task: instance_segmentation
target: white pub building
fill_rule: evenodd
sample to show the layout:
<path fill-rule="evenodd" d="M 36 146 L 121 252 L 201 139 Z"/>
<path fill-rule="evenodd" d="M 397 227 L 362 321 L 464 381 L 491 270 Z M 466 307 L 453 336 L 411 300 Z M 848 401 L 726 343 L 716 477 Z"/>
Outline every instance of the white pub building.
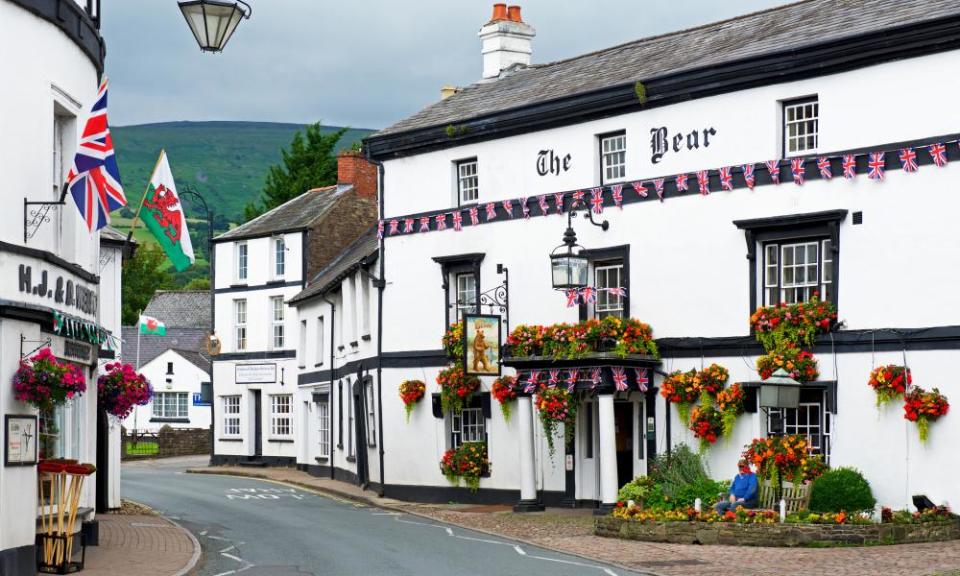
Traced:
<path fill-rule="evenodd" d="M 483 78 L 367 139 L 366 154 L 382 165 L 380 212 L 383 234 L 376 275 L 383 285 L 380 354 L 385 461 L 377 475 L 386 496 L 431 501 L 521 502 L 520 510 L 559 504 L 610 507 L 620 485 L 645 471 L 650 458 L 696 439 L 658 392 L 665 374 L 718 363 L 729 369 L 731 382 L 757 382 L 755 361 L 764 352 L 750 332 L 749 317 L 758 306 L 809 300 L 816 291 L 836 306 L 841 324 L 816 342 L 819 379 L 803 384 L 798 407 L 777 415 L 785 433 L 805 435 L 831 465 L 859 467 L 883 505 L 907 507 L 913 494 L 925 494 L 936 502 L 960 503 L 953 443 L 960 434 L 960 419 L 952 413 L 931 424 L 929 441 L 922 445 L 899 405 L 878 409 L 867 381 L 872 368 L 886 364 L 908 364 L 915 383 L 960 402 L 955 366 L 960 345 L 960 236 L 957 231 L 960 120 L 949 106 L 960 88 L 960 7 L 954 0 L 809 0 L 708 25 L 649 38 L 547 64 L 532 64 L 533 27 L 523 21 L 518 7 L 495 6 L 493 19 L 481 28 Z M 489 313 L 479 296 L 502 284 L 509 274 L 508 325 L 569 323 L 612 315 L 637 318 L 651 325 L 662 356 L 648 392 L 585 387 L 573 442 L 551 458 L 529 398 L 520 399 L 509 422 L 489 406 L 492 377 L 482 377 L 482 395 L 457 418 L 432 408 L 437 374 L 447 361 L 440 343 L 446 327 L 465 311 Z M 567 226 L 567 214 L 580 197 L 600 227 L 579 216 L 572 223 L 589 263 L 589 285 L 603 291 L 595 302 L 568 307 L 564 292 L 552 290 L 550 256 Z M 487 441 L 491 469 L 475 494 L 449 485 L 437 465 L 446 450 L 468 440 Z M 748 408 L 731 434 L 707 451 L 713 477 L 731 477 L 743 446 L 768 434 L 769 411 Z M 397 387 L 411 378 L 427 383 L 427 397 L 406 420 Z M 218 299 L 218 319 L 230 314 L 232 293 Z"/>

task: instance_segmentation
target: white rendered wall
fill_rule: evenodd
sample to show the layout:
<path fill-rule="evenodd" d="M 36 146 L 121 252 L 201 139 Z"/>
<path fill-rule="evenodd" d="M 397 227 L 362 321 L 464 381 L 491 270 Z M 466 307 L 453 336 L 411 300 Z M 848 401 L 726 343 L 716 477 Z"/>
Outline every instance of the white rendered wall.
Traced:
<path fill-rule="evenodd" d="M 194 394 L 201 394 L 201 382 L 209 382 L 209 375 L 203 370 L 184 358 L 174 350 L 167 350 L 142 367 L 140 371 L 151 383 L 155 392 L 186 392 L 188 396 L 188 422 L 165 422 L 160 419 L 153 421 L 153 402 L 135 408 L 133 413 L 124 420 L 123 425 L 129 430 L 159 431 L 165 425 L 174 428 L 209 428 L 211 420 L 211 406 L 194 406 L 193 401 Z M 168 374 L 166 365 L 173 362 L 173 374 Z"/>

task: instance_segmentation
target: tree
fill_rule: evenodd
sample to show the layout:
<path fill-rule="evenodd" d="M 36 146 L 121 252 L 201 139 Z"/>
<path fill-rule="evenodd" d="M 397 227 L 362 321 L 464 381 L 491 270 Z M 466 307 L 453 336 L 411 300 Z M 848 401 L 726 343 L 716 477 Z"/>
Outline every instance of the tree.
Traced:
<path fill-rule="evenodd" d="M 170 288 L 173 280 L 172 275 L 163 267 L 166 261 L 166 256 L 160 247 L 155 244 L 144 244 L 139 246 L 133 258 L 124 262 L 122 273 L 122 325 L 136 325 L 139 315 L 152 298 L 156 290 Z"/>
<path fill-rule="evenodd" d="M 183 290 L 209 290 L 211 285 L 209 277 L 199 277 L 191 279 L 184 287 Z"/>
<path fill-rule="evenodd" d="M 244 211 L 246 220 L 248 221 L 314 188 L 335 184 L 337 179 L 337 161 L 334 152 L 339 141 L 346 131 L 346 127 L 327 134 L 322 134 L 319 122 L 306 127 L 304 132 L 298 131 L 294 136 L 289 148 L 281 150 L 282 162 L 269 168 L 260 202 L 247 204 Z"/>

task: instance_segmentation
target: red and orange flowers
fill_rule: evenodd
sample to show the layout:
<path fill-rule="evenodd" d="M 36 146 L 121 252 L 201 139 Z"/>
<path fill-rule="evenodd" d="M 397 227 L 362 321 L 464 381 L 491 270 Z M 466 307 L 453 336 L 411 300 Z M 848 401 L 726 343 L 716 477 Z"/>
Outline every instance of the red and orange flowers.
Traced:
<path fill-rule="evenodd" d="M 452 411 L 458 415 L 469 402 L 472 396 L 480 387 L 480 380 L 472 376 L 466 376 L 462 367 L 459 363 L 441 371 L 436 379 L 441 389 L 441 404 L 444 411 Z"/>
<path fill-rule="evenodd" d="M 511 414 L 511 402 L 517 398 L 516 385 L 516 378 L 509 376 L 503 376 L 494 380 L 491 391 L 493 396 L 499 403 L 501 410 L 505 420 L 509 421 Z"/>
<path fill-rule="evenodd" d="M 750 318 L 750 325 L 758 340 L 768 351 L 788 342 L 797 345 L 812 347 L 818 334 L 828 332 L 837 318 L 836 310 L 832 303 L 823 301 L 815 294 L 811 301 L 792 304 L 781 303 L 774 306 L 759 307 Z"/>
<path fill-rule="evenodd" d="M 574 325 L 561 323 L 549 326 L 521 325 L 514 329 L 509 336 L 507 342 L 511 347 L 513 357 L 543 356 L 558 359 L 578 359 L 595 352 L 608 351 L 623 357 L 629 354 L 642 354 L 659 357 L 650 326 L 632 318 L 623 320 L 610 315 L 602 320 L 592 319 Z"/>
<path fill-rule="evenodd" d="M 909 370 L 903 366 L 895 365 L 888 365 L 878 367 L 871 371 L 868 383 L 876 392 L 877 399 L 877 406 L 891 401 L 895 399 L 902 398 L 905 393 L 906 389 L 912 382 L 912 376 Z"/>
<path fill-rule="evenodd" d="M 918 424 L 921 442 L 927 442 L 929 431 L 929 423 L 947 414 L 949 410 L 949 401 L 935 388 L 929 392 L 915 386 L 905 395 L 904 418 Z"/>
<path fill-rule="evenodd" d="M 558 426 L 564 424 L 565 442 L 570 442 L 573 438 L 578 403 L 576 394 L 568 392 L 566 388 L 562 387 L 549 388 L 546 384 L 541 384 L 536 394 L 535 405 L 541 420 L 551 456 L 555 453 L 554 438 Z"/>
<path fill-rule="evenodd" d="M 416 380 L 408 380 L 402 382 L 399 389 L 399 394 L 404 405 L 407 420 L 408 422 L 411 413 L 417 403 L 424 397 L 426 390 L 426 386 L 422 381 Z"/>

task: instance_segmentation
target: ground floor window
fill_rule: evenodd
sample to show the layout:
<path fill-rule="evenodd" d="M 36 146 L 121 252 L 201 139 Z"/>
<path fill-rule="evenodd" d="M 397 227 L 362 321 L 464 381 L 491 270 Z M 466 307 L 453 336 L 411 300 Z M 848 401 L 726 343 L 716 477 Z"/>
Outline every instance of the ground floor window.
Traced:
<path fill-rule="evenodd" d="M 330 456 L 331 445 L 330 434 L 330 405 L 329 400 L 323 401 L 317 403 L 319 451 L 321 456 L 326 458 Z"/>
<path fill-rule="evenodd" d="M 51 410 L 45 410 L 40 412 L 39 417 L 39 439 L 40 459 L 65 458 L 63 436 L 65 406 L 57 406 Z"/>
<path fill-rule="evenodd" d="M 459 415 L 451 414 L 451 432 L 450 436 L 451 448 L 457 449 L 461 444 L 468 442 L 486 442 L 485 418 L 481 406 L 464 408 Z"/>
<path fill-rule="evenodd" d="M 241 432 L 240 423 L 240 396 L 227 396 L 223 397 L 223 436 L 239 436 Z"/>
<path fill-rule="evenodd" d="M 188 392 L 158 392 L 154 394 L 153 403 L 153 416 L 157 418 L 174 418 L 183 419 L 188 417 Z"/>
<path fill-rule="evenodd" d="M 376 446 L 376 421 L 375 404 L 373 396 L 373 392 L 374 390 L 372 380 L 368 380 L 365 385 L 365 392 L 367 423 L 368 445 L 372 447 Z"/>
<path fill-rule="evenodd" d="M 771 435 L 797 435 L 806 437 L 812 448 L 813 453 L 823 456 L 824 460 L 829 464 L 832 416 L 825 408 L 824 398 L 825 394 L 823 390 L 802 390 L 801 395 L 801 401 L 796 409 L 769 409 L 767 417 L 767 428 Z"/>
<path fill-rule="evenodd" d="M 271 411 L 270 432 L 272 437 L 288 437 L 292 435 L 292 399 L 291 395 L 271 395 Z"/>

